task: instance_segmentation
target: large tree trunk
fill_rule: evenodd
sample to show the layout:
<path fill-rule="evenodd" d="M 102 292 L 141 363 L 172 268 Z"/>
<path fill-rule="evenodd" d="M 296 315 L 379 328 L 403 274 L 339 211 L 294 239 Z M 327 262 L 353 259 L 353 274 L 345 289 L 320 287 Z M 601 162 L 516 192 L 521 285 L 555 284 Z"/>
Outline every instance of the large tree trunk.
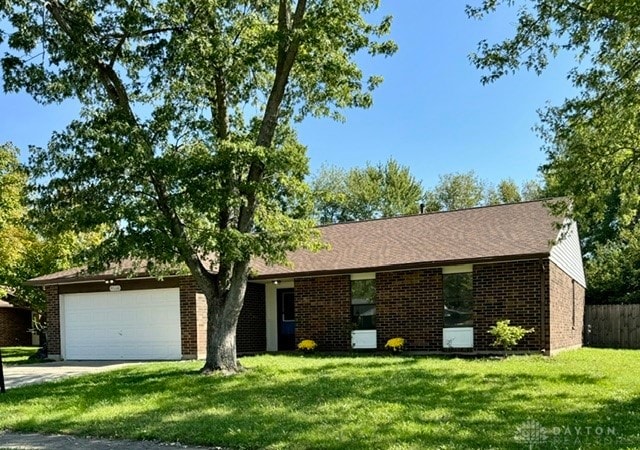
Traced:
<path fill-rule="evenodd" d="M 207 322 L 207 355 L 205 364 L 202 369 L 202 373 L 210 373 L 220 371 L 225 374 L 232 374 L 243 370 L 237 359 L 236 336 L 237 323 L 243 304 L 247 285 L 249 261 L 235 264 L 227 288 L 223 279 L 218 278 L 213 282 L 217 285 L 215 289 L 203 289 L 207 300 L 208 317 Z"/>
<path fill-rule="evenodd" d="M 236 373 L 242 369 L 237 360 L 236 341 L 236 329 L 246 290 L 249 267 L 249 259 L 227 267 L 221 263 L 214 289 L 209 278 L 196 276 L 197 281 L 206 285 L 201 287 L 207 299 L 208 311 L 207 348 L 207 358 L 202 373 L 218 371 L 229 374 Z M 256 145 L 267 148 L 271 147 L 278 121 L 278 116 L 291 70 L 297 55 L 300 44 L 300 36 L 294 36 L 290 39 L 287 35 L 301 26 L 306 7 L 306 0 L 298 0 L 292 22 L 289 0 L 279 0 L 278 29 L 283 35 L 279 44 L 275 78 L 266 105 L 260 129 L 256 141 Z M 216 94 L 216 103 L 214 108 L 217 125 L 218 139 L 227 138 L 227 126 L 224 78 L 222 73 L 218 72 L 215 80 Z M 255 190 L 251 189 L 242 193 L 246 201 L 240 208 L 236 228 L 240 233 L 251 233 L 253 226 L 253 221 L 258 202 Z M 258 160 L 250 164 L 246 182 L 257 184 L 263 179 L 263 162 Z M 229 213 L 223 209 L 220 216 L 220 229 L 228 227 Z M 197 276 L 199 269 L 194 265 L 192 271 Z"/>

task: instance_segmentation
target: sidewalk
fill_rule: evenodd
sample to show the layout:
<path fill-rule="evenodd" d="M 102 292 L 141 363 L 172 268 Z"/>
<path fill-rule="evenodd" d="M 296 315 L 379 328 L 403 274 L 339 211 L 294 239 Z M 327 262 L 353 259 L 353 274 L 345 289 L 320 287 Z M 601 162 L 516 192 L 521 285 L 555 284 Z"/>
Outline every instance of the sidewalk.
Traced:
<path fill-rule="evenodd" d="M 40 450 L 44 449 L 51 450 L 82 449 L 93 450 L 167 450 L 171 449 L 182 450 L 225 450 L 221 447 L 195 447 L 183 445 L 179 443 L 162 443 L 146 441 L 115 440 L 96 438 L 91 438 L 77 437 L 65 435 L 44 435 L 33 433 L 22 433 L 6 432 L 0 431 L 0 449 Z"/>

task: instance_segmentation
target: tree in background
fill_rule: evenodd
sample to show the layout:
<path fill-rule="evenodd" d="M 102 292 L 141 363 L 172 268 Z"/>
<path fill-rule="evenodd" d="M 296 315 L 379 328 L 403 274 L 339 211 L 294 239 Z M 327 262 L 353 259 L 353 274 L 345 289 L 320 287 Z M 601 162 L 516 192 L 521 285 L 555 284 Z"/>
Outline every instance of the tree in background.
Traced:
<path fill-rule="evenodd" d="M 356 214 L 360 211 L 364 214 L 371 212 L 374 217 L 389 217 L 408 214 L 413 214 L 419 212 L 419 200 L 422 194 L 421 183 L 411 173 L 409 168 L 401 165 L 393 159 L 389 159 L 385 164 L 379 164 L 374 167 L 369 165 L 363 169 L 350 171 L 347 184 L 353 188 L 352 192 L 354 203 L 351 208 Z"/>
<path fill-rule="evenodd" d="M 29 227 L 28 231 L 28 238 L 22 258 L 6 272 L 0 275 L 0 283 L 10 286 L 18 302 L 28 307 L 38 314 L 46 314 L 46 299 L 42 287 L 33 287 L 25 285 L 26 280 L 46 274 L 68 269 L 81 265 L 87 256 L 104 238 L 104 234 L 100 229 L 92 232 L 75 233 L 71 231 L 62 232 L 56 235 L 44 236 Z"/>
<path fill-rule="evenodd" d="M 365 167 L 347 170 L 334 166 L 323 166 L 310 182 L 314 200 L 314 214 L 319 224 L 328 224 L 349 221 L 369 219 L 419 213 L 420 203 L 424 205 L 425 212 L 431 212 L 540 199 L 544 197 L 545 191 L 539 183 L 533 180 L 525 182 L 521 188 L 511 179 L 504 179 L 493 189 L 473 172 L 444 174 L 439 177 L 439 183 L 431 190 L 424 190 L 421 183 L 411 173 L 409 167 L 400 165 L 397 161 L 391 159 L 384 164 L 372 165 L 368 163 Z"/>
<path fill-rule="evenodd" d="M 491 187 L 487 189 L 486 195 L 488 204 L 514 203 L 522 201 L 522 195 L 518 186 L 512 179 L 509 178 L 501 181 L 495 188 Z"/>
<path fill-rule="evenodd" d="M 439 176 L 439 182 L 434 188 L 426 194 L 425 199 L 426 208 L 428 211 L 453 210 L 469 208 L 481 205 L 485 197 L 485 183 L 472 171 L 464 173 L 452 173 Z"/>
<path fill-rule="evenodd" d="M 580 91 L 579 95 L 559 105 L 542 111 L 539 131 L 546 142 L 547 162 L 542 168 L 551 195 L 569 195 L 573 200 L 570 212 L 580 225 L 588 279 L 587 300 L 594 302 L 617 302 L 640 298 L 637 280 L 640 258 L 637 248 L 640 218 L 640 99 L 640 3 L 621 0 L 568 1 L 558 0 L 534 0 L 518 2 L 503 1 L 485 1 L 478 7 L 468 7 L 467 12 L 471 17 L 482 18 L 498 8 L 519 4 L 517 25 L 514 36 L 494 45 L 482 40 L 477 54 L 472 55 L 472 60 L 478 68 L 487 70 L 481 81 L 487 83 L 522 68 L 540 73 L 559 51 L 569 51 L 576 57 L 576 65 L 569 73 L 569 78 Z"/>
<path fill-rule="evenodd" d="M 9 289 L 14 290 L 15 286 L 9 281 L 18 266 L 24 258 L 31 241 L 31 236 L 26 227 L 25 220 L 27 213 L 26 201 L 27 183 L 27 175 L 25 170 L 20 164 L 18 159 L 19 153 L 17 148 L 8 143 L 0 145 L 0 299 L 7 294 Z"/>
<path fill-rule="evenodd" d="M 347 199 L 349 191 L 347 187 L 347 171 L 336 166 L 331 166 L 323 165 L 315 176 L 310 181 L 310 186 L 314 201 L 314 216 L 319 224 L 328 224 L 342 222 L 349 220 L 347 214 Z"/>
<path fill-rule="evenodd" d="M 462 173 L 452 173 L 439 176 L 439 183 L 432 189 L 425 192 L 424 202 L 426 211 L 454 210 L 482 206 L 536 200 L 544 198 L 547 194 L 541 184 L 534 180 L 527 181 L 520 187 L 510 178 L 501 180 L 495 188 L 487 182 L 480 179 L 473 171 Z"/>
<path fill-rule="evenodd" d="M 83 254 L 89 251 L 102 240 L 102 234 L 98 232 L 77 234 L 70 231 L 46 238 L 30 225 L 28 201 L 28 173 L 18 160 L 19 153 L 17 148 L 9 143 L 0 145 L 0 298 L 10 291 L 14 296 L 16 305 L 28 307 L 38 314 L 44 314 L 46 309 L 45 295 L 41 288 L 30 287 L 23 284 L 29 279 L 40 275 L 70 268 L 80 263 Z"/>
<path fill-rule="evenodd" d="M 40 179 L 38 205 L 40 223 L 55 232 L 65 230 L 89 231 L 107 225 L 108 235 L 91 255 L 90 268 L 125 259 L 154 262 L 155 267 L 188 268 L 208 302 L 207 356 L 203 371 L 238 372 L 235 332 L 245 292 L 252 257 L 262 257 L 269 263 L 284 262 L 289 249 L 317 246 L 308 216 L 308 192 L 304 180 L 308 167 L 305 149 L 297 140 L 290 123 L 310 115 L 340 118 L 340 108 L 367 107 L 372 103 L 371 91 L 382 81 L 378 76 L 366 77 L 355 62 L 356 54 L 391 55 L 397 46 L 384 38 L 390 30 L 391 17 L 370 24 L 366 18 L 378 8 L 378 0 L 280 0 L 276 2 L 163 0 L 156 2 L 123 2 L 107 0 L 48 1 L 20 0 L 0 3 L 0 23 L 11 51 L 2 58 L 4 88 L 8 91 L 25 90 L 41 103 L 54 103 L 73 97 L 82 103 L 82 113 L 65 130 L 55 133 L 46 149 L 34 149 L 31 162 L 35 175 Z"/>
<path fill-rule="evenodd" d="M 529 201 L 540 200 L 552 196 L 547 191 L 546 184 L 544 181 L 540 182 L 536 180 L 526 180 L 522 185 L 520 189 L 520 194 L 523 201 Z"/>
<path fill-rule="evenodd" d="M 640 303 L 640 238 L 637 227 L 634 234 L 628 231 L 621 232 L 621 239 L 611 240 L 605 244 L 595 243 L 592 257 L 586 259 L 585 269 L 588 277 L 588 290 L 591 302 Z"/>
<path fill-rule="evenodd" d="M 368 164 L 362 168 L 354 168 L 348 171 L 334 166 L 323 166 L 310 182 L 314 198 L 314 214 L 320 224 L 325 224 L 411 214 L 419 213 L 419 205 L 423 192 L 421 184 L 410 172 L 409 168 L 401 165 L 393 159 L 389 159 L 385 164 L 380 163 L 375 166 Z"/>

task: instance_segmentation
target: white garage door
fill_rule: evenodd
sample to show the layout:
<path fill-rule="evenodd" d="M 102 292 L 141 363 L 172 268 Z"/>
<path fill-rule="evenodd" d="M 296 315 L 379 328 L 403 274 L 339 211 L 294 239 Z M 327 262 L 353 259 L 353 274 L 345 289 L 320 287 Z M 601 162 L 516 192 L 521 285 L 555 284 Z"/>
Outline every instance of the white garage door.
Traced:
<path fill-rule="evenodd" d="M 179 289 L 138 290 L 114 292 L 67 294 L 61 296 L 61 319 L 62 357 L 69 360 L 136 360 L 181 359 Z"/>

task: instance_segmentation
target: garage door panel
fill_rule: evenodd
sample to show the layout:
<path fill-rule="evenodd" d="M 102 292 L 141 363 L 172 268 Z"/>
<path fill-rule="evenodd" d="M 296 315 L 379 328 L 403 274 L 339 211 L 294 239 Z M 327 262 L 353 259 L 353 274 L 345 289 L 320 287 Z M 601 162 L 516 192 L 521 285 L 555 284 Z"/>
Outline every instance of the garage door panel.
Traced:
<path fill-rule="evenodd" d="M 157 289 L 151 290 L 71 294 L 63 296 L 65 345 L 64 358 L 69 359 L 180 359 L 181 355 L 179 289 Z"/>

